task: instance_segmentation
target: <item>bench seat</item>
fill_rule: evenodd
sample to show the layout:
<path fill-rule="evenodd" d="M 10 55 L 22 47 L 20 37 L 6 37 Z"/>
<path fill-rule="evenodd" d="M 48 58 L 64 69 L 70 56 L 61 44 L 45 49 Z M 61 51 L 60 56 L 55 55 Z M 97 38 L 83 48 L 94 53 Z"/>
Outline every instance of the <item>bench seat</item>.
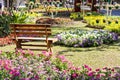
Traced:
<path fill-rule="evenodd" d="M 46 39 L 46 38 L 34 37 L 17 37 L 16 39 L 29 40 L 37 40 L 46 41 Z M 53 43 L 57 41 L 57 38 L 48 38 L 47 40 L 50 41 L 54 42 Z"/>

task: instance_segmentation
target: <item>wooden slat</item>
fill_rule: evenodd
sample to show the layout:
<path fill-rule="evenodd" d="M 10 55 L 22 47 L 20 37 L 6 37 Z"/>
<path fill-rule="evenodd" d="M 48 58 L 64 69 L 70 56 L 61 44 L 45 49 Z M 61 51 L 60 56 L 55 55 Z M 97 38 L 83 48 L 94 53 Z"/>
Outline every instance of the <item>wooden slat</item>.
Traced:
<path fill-rule="evenodd" d="M 40 44 L 42 45 L 30 44 L 20 44 L 23 46 L 30 46 L 41 47 L 47 47 L 47 45 L 44 45 Z"/>
<path fill-rule="evenodd" d="M 43 38 L 37 37 L 17 37 L 17 39 L 30 40 L 43 40 L 43 41 L 47 39 L 45 38 L 41 37 Z M 48 41 L 51 41 L 56 42 L 57 40 L 57 38 L 48 38 Z"/>
<path fill-rule="evenodd" d="M 45 38 L 33 37 L 17 37 L 17 39 L 28 40 L 43 40 L 43 41 L 47 39 Z"/>
<path fill-rule="evenodd" d="M 41 27 L 39 26 L 44 27 L 50 27 L 52 25 L 48 24 L 10 24 L 11 27 L 18 26 L 22 26 L 20 27 L 25 26 L 29 26 L 27 27 L 31 26 L 36 27 Z"/>
<path fill-rule="evenodd" d="M 26 48 L 22 48 L 22 50 L 29 50 L 27 49 L 34 51 L 47 51 L 49 49 L 34 49 Z"/>
<path fill-rule="evenodd" d="M 46 33 L 44 32 L 17 32 L 15 33 L 19 35 L 21 34 L 25 35 L 24 34 L 28 35 L 26 34 L 31 35 L 35 35 L 33 34 L 40 35 L 46 35 Z M 48 33 L 47 34 L 47 35 L 51 35 L 51 32 L 50 32 Z"/>
<path fill-rule="evenodd" d="M 16 30 L 24 30 L 22 31 L 27 30 L 39 31 L 43 31 L 48 30 L 46 31 L 51 31 L 51 29 L 47 29 L 41 28 L 42 29 L 38 28 L 16 28 Z"/>
<path fill-rule="evenodd" d="M 14 28 L 19 29 L 29 29 L 27 28 L 36 29 L 46 29 L 46 28 L 50 29 L 50 27 L 46 27 L 38 26 L 39 27 L 31 26 L 17 26 Z"/>

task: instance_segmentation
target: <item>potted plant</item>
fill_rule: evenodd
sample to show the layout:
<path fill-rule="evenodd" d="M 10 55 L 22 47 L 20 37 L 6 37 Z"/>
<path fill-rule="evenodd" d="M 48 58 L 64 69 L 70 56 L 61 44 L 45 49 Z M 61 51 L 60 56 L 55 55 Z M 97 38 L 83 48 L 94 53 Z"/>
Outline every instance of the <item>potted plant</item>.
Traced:
<path fill-rule="evenodd" d="M 91 3 L 87 3 L 87 6 L 92 6 L 92 4 Z"/>
<path fill-rule="evenodd" d="M 115 23 L 118 24 L 120 22 L 117 20 L 115 20 Z"/>
<path fill-rule="evenodd" d="M 114 5 L 108 5 L 108 9 L 111 10 L 112 10 L 113 6 Z"/>
<path fill-rule="evenodd" d="M 102 6 L 104 10 L 106 7 L 105 5 Z"/>
<path fill-rule="evenodd" d="M 119 5 L 117 3 L 115 6 L 115 9 L 118 9 L 119 7 Z"/>
<path fill-rule="evenodd" d="M 101 7 L 99 6 L 101 5 L 97 4 L 94 6 L 98 9 Z"/>
<path fill-rule="evenodd" d="M 79 7 L 80 7 L 81 3 L 76 3 L 76 6 Z"/>
<path fill-rule="evenodd" d="M 99 23 L 100 20 L 98 19 L 96 19 L 96 23 Z"/>
<path fill-rule="evenodd" d="M 107 20 L 103 19 L 103 23 L 106 23 L 106 21 Z"/>
<path fill-rule="evenodd" d="M 108 24 L 111 24 L 112 21 L 110 20 L 108 20 Z"/>
<path fill-rule="evenodd" d="M 2 3 L 0 3 L 0 10 L 2 7 Z"/>

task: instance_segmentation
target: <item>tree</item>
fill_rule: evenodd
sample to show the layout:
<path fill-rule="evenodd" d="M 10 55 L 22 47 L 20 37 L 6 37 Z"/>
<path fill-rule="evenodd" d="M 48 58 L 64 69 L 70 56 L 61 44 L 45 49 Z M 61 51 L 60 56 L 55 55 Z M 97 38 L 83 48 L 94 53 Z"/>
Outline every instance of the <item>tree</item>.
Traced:
<path fill-rule="evenodd" d="M 75 0 L 74 4 L 74 8 L 75 12 L 80 12 L 81 10 L 80 6 L 76 5 L 79 4 L 81 4 L 81 0 Z"/>
<path fill-rule="evenodd" d="M 80 0 L 75 0 L 74 7 L 75 12 L 80 12 L 81 10 L 80 5 L 78 8 L 77 4 L 83 2 Z M 96 4 L 96 0 L 87 0 L 87 3 L 91 3 L 91 11 L 97 11 L 97 10 L 94 5 Z"/>

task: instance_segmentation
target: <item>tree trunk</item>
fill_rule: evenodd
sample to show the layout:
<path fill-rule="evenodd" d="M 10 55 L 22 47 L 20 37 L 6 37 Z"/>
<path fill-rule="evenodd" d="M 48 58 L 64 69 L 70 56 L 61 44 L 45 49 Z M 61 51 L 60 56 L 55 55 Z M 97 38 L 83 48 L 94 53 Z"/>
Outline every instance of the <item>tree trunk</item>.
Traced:
<path fill-rule="evenodd" d="M 74 4 L 74 8 L 75 12 L 80 12 L 81 10 L 80 6 L 75 5 L 78 3 L 81 3 L 81 0 L 75 0 Z"/>
<path fill-rule="evenodd" d="M 90 10 L 95 11 L 97 11 L 96 6 L 95 8 L 96 0 L 93 0 L 92 5 L 92 9 Z"/>
<path fill-rule="evenodd" d="M 88 0 L 88 4 L 89 3 L 93 4 L 91 6 L 91 11 L 97 11 L 97 10 L 94 5 L 96 4 L 96 0 Z"/>

